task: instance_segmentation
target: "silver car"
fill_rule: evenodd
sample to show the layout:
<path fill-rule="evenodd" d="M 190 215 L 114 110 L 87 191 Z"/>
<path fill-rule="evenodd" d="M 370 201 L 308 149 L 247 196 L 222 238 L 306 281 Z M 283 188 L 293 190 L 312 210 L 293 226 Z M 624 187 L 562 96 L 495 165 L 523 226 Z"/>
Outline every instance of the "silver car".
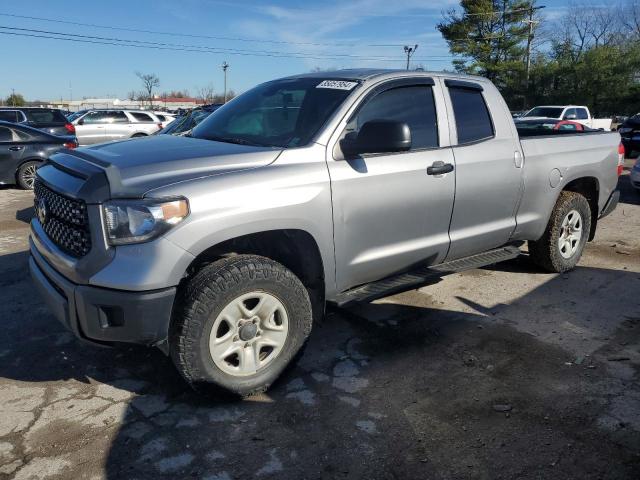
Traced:
<path fill-rule="evenodd" d="M 95 109 L 87 112 L 73 120 L 78 141 L 81 146 L 124 139 L 151 135 L 162 128 L 162 122 L 155 114 L 139 110 Z"/>

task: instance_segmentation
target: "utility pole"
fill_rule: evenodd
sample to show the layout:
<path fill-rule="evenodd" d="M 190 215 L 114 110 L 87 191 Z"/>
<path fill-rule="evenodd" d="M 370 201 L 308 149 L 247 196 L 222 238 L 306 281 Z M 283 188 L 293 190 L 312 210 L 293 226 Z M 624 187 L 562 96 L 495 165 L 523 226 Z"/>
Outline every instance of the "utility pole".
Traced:
<path fill-rule="evenodd" d="M 539 21 L 533 19 L 534 13 L 536 11 L 545 8 L 545 6 L 534 6 L 534 2 L 532 2 L 529 11 L 529 18 L 524 22 L 529 24 L 529 32 L 527 40 L 526 55 L 526 69 L 525 90 L 528 90 L 530 77 L 531 59 L 531 52 L 532 44 L 534 37 L 534 27 Z M 526 107 L 526 94 L 525 92 L 525 109 Z"/>
<path fill-rule="evenodd" d="M 223 70 L 224 74 L 224 103 L 226 103 L 227 99 L 227 70 L 229 67 L 229 65 L 225 60 L 221 66 Z"/>
<path fill-rule="evenodd" d="M 414 54 L 418 47 L 418 44 L 416 44 L 412 47 L 405 45 L 404 47 L 404 51 L 407 56 L 406 65 L 406 70 L 409 70 L 410 60 L 411 56 Z"/>

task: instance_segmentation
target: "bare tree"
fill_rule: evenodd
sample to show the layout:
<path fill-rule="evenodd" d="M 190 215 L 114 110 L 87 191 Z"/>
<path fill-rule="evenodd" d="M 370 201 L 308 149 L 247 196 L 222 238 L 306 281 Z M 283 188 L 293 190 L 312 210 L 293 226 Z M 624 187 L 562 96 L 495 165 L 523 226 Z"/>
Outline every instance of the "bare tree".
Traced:
<path fill-rule="evenodd" d="M 213 84 L 209 83 L 209 84 L 202 87 L 198 88 L 197 98 L 208 104 L 213 102 L 214 96 L 215 98 L 215 93 Z"/>
<path fill-rule="evenodd" d="M 640 0 L 627 0 L 618 10 L 618 15 L 620 21 L 627 31 L 637 38 L 640 37 Z"/>
<path fill-rule="evenodd" d="M 157 75 L 152 73 L 150 74 L 143 74 L 140 72 L 135 72 L 136 76 L 142 81 L 144 91 L 146 95 L 150 107 L 152 108 L 153 104 L 153 89 L 158 87 L 160 85 L 160 81 Z"/>
<path fill-rule="evenodd" d="M 132 90 L 128 92 L 127 97 L 128 100 L 133 101 L 137 98 L 139 94 L 134 90 Z"/>

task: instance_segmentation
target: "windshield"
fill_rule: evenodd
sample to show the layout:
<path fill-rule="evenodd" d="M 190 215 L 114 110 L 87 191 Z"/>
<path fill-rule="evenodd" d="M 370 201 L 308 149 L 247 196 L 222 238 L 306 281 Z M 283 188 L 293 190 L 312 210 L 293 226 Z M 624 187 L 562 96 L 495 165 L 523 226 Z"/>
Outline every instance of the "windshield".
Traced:
<path fill-rule="evenodd" d="M 82 110 L 84 111 L 80 111 L 72 113 L 67 116 L 67 120 L 70 122 L 71 122 L 76 119 L 83 115 L 85 112 L 86 114 L 86 110 Z"/>
<path fill-rule="evenodd" d="M 564 109 L 565 108 L 559 107 L 535 107 L 524 115 L 524 117 L 535 117 L 556 118 L 560 118 Z"/>
<path fill-rule="evenodd" d="M 260 85 L 238 97 L 228 104 L 222 107 L 193 130 L 192 137 L 261 146 L 273 146 L 282 148 L 302 146 L 308 143 L 338 107 L 358 84 L 352 81 L 337 81 L 314 78 L 299 78 L 278 80 Z"/>

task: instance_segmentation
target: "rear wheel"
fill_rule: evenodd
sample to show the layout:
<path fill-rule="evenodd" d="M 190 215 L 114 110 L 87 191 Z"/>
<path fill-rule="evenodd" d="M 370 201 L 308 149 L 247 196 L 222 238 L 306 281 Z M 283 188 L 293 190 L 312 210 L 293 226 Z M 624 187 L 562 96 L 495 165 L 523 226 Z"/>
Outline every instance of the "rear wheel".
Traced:
<path fill-rule="evenodd" d="M 29 161 L 22 164 L 19 168 L 16 177 L 17 184 L 23 189 L 32 190 L 34 186 L 36 171 L 41 162 L 35 161 Z"/>
<path fill-rule="evenodd" d="M 544 234 L 538 241 L 529 241 L 529 248 L 530 257 L 534 263 L 546 270 L 552 272 L 563 272 L 573 269 L 580 259 L 589 236 L 591 225 L 591 210 L 587 199 L 579 193 L 566 191 L 561 193 L 555 206 Z"/>
<path fill-rule="evenodd" d="M 175 313 L 170 336 L 170 349 L 172 358 L 181 375 L 198 390 L 222 389 L 242 397 L 265 391 L 298 355 L 307 339 L 312 327 L 311 305 L 307 291 L 298 278 L 284 266 L 267 258 L 250 255 L 240 255 L 220 260 L 205 267 L 188 282 L 183 291 Z"/>
<path fill-rule="evenodd" d="M 135 138 L 146 137 L 147 135 L 143 133 L 137 133 L 131 136 L 133 137 L 130 138 Z"/>

